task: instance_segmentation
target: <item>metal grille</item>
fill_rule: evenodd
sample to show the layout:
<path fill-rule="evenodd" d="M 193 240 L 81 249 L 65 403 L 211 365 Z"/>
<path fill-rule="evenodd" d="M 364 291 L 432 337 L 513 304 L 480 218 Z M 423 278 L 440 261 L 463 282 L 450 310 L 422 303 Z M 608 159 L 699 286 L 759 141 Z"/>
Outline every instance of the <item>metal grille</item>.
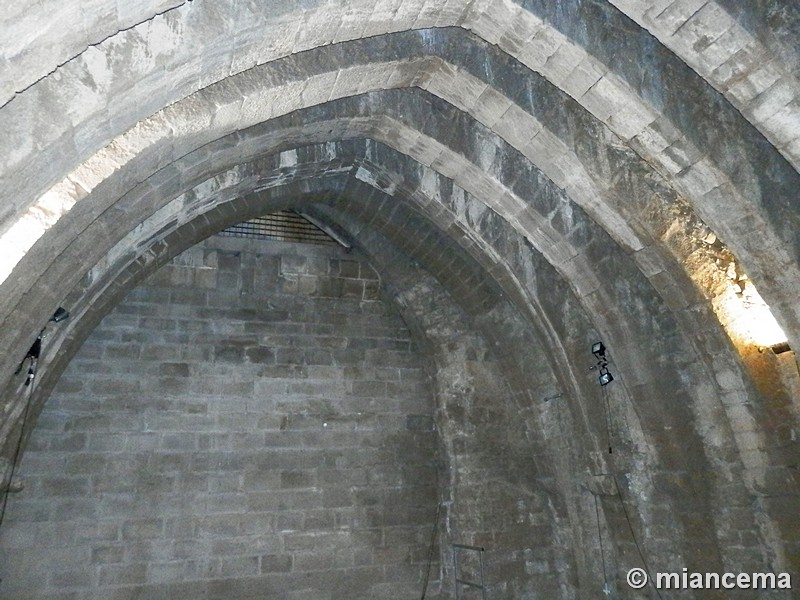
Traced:
<path fill-rule="evenodd" d="M 334 245 L 338 243 L 326 233 L 298 214 L 288 211 L 281 211 L 245 221 L 232 226 L 220 232 L 221 236 L 315 244 L 326 245 Z"/>

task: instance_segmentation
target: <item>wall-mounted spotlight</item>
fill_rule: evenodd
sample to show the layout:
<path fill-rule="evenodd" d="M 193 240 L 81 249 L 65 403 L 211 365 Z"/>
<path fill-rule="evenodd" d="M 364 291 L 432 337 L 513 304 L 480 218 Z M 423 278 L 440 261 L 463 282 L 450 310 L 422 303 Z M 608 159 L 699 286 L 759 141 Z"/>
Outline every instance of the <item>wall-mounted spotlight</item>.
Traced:
<path fill-rule="evenodd" d="M 602 342 L 598 341 L 593 344 L 591 348 L 592 353 L 598 361 L 595 366 L 590 367 L 590 370 L 598 370 L 599 374 L 598 380 L 601 386 L 605 386 L 612 382 L 614 379 L 608 369 L 608 359 L 606 356 L 606 348 Z"/>
<path fill-rule="evenodd" d="M 62 307 L 59 307 L 54 313 L 50 319 L 49 322 L 59 323 L 67 319 L 70 315 L 68 311 Z"/>
<path fill-rule="evenodd" d="M 601 386 L 605 386 L 614 380 L 613 376 L 609 373 L 607 369 L 602 369 L 598 378 Z"/>
<path fill-rule="evenodd" d="M 41 353 L 42 341 L 44 334 L 44 328 L 37 337 L 16 370 L 15 375 L 19 374 L 22 370 L 26 360 L 30 360 L 28 372 L 25 383 L 25 386 L 29 386 L 35 377 L 36 371 L 36 365 Z"/>

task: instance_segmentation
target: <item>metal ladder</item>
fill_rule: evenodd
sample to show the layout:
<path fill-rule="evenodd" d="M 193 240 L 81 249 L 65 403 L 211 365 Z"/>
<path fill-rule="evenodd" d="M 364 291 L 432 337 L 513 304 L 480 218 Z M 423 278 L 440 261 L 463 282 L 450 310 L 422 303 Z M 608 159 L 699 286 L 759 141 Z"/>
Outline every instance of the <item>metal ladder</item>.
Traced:
<path fill-rule="evenodd" d="M 463 586 L 481 590 L 481 596 L 482 600 L 486 600 L 487 597 L 484 579 L 484 555 L 485 549 L 482 547 L 459 544 L 452 544 L 456 590 L 456 600 L 460 600 Z M 462 578 L 459 568 L 459 551 L 467 551 L 478 552 L 480 567 L 480 583 L 468 580 Z"/>

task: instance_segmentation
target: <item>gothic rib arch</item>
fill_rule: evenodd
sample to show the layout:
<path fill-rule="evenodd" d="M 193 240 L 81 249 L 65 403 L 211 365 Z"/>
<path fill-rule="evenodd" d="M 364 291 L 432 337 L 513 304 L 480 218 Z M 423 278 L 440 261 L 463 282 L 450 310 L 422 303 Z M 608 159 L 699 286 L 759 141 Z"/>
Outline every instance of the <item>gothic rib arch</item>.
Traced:
<path fill-rule="evenodd" d="M 541 140 L 547 138 L 547 142 L 543 147 L 540 142 L 537 149 L 531 150 L 530 145 L 522 148 L 526 158 L 530 159 L 549 177 L 560 185 L 564 185 L 572 199 L 582 206 L 618 240 L 627 246 L 629 250 L 639 252 L 644 269 L 657 272 L 663 268 L 663 258 L 659 258 L 659 251 L 652 252 L 644 243 L 658 244 L 646 238 L 656 236 L 671 225 L 668 220 L 671 215 L 663 213 L 670 209 L 662 198 L 662 206 L 654 208 L 662 213 L 654 223 L 642 223 L 647 215 L 632 213 L 615 194 L 620 192 L 609 190 L 612 181 L 608 166 L 609 156 L 591 156 L 584 158 L 584 165 L 565 143 L 554 138 L 547 129 L 541 129 L 542 125 L 522 111 L 515 109 L 515 115 L 530 122 L 530 127 L 542 133 L 534 139 Z M 67 179 L 56 197 L 65 196 L 64 201 L 66 205 L 77 201 L 84 192 L 75 186 L 75 181 L 81 181 L 84 187 L 90 187 L 97 183 L 96 177 L 102 177 L 103 163 L 116 165 L 115 160 L 120 158 L 119 153 L 121 148 L 142 143 L 137 140 L 141 130 L 154 132 L 157 140 L 160 136 L 158 130 L 172 120 L 172 127 L 178 130 L 183 128 L 175 118 L 194 131 L 187 136 L 196 144 L 220 131 L 204 131 L 211 122 L 208 116 L 202 117 L 202 110 L 209 110 L 208 101 L 200 99 L 202 94 L 197 98 L 189 99 L 187 109 L 181 109 L 179 104 L 171 107 L 129 133 L 102 153 L 95 161 L 73 174 L 72 179 Z M 425 87 L 432 87 L 424 80 L 435 81 L 439 79 L 425 71 L 431 68 L 431 58 L 427 57 L 398 66 L 401 76 L 395 79 L 395 85 L 412 85 L 416 83 Z M 236 107 L 245 84 L 237 84 L 223 85 L 208 91 L 207 95 L 217 103 L 222 102 L 224 106 L 216 107 L 216 114 L 228 112 L 231 107 Z M 250 115 L 249 119 L 230 124 L 223 131 L 235 130 L 235 126 L 242 126 L 272 114 L 274 107 L 266 103 L 266 99 L 261 98 L 261 106 L 268 112 L 259 116 Z M 254 84 L 251 80 L 252 94 L 247 97 L 251 99 L 264 92 L 258 92 L 263 80 L 257 79 Z M 497 118 L 502 111 L 513 112 L 506 107 L 514 106 L 507 98 L 499 110 L 495 110 L 493 118 Z M 559 161 L 554 165 L 547 155 L 548 150 L 559 153 Z M 307 74 L 307 69 L 295 66 L 290 66 L 290 72 Z M 484 123 L 491 123 L 491 116 L 479 112 L 478 117 Z M 524 144 L 512 136 L 509 143 L 518 148 Z M 324 85 L 329 77 L 322 76 L 315 79 L 315 83 Z M 458 106 L 464 103 L 463 98 L 449 97 Z M 545 115 L 551 118 L 563 116 L 563 111 L 556 110 L 554 115 Z M 351 93 L 357 90 L 342 88 L 339 93 Z M 440 70 L 440 63 L 435 60 L 434 74 Z M 500 135 L 509 135 L 509 129 L 496 128 L 501 130 Z M 592 125 L 585 120 L 578 122 L 577 126 Z M 434 160 L 437 150 L 434 146 L 431 150 L 434 154 L 427 160 Z M 614 141 L 612 134 L 607 143 L 613 149 Z M 475 90 L 475 80 L 467 78 L 466 82 L 471 84 Z M 162 169 L 162 176 L 170 176 L 168 169 Z M 598 202 L 597 195 L 603 195 L 606 202 Z M 563 178 L 566 171 L 570 173 L 570 178 L 564 182 Z M 652 203 L 644 207 L 646 211 L 653 211 Z M 680 246 L 684 240 L 678 239 L 672 246 Z M 638 192 L 634 187 L 621 192 Z M 443 91 L 434 89 L 435 93 L 447 96 Z M 595 168 L 590 164 L 592 160 L 599 161 Z M 136 167 L 146 171 L 147 165 L 140 165 Z M 452 68 L 445 65 L 445 70 L 452 73 Z M 599 188 L 592 184 L 604 181 Z M 270 80 L 275 78 L 267 74 L 264 78 Z M 279 92 L 286 92 L 285 88 L 278 87 Z M 309 93 L 310 98 L 316 97 L 316 93 Z M 645 190 L 655 197 L 659 194 Z M 602 125 L 598 132 L 603 137 Z M 186 119 L 191 119 L 193 123 L 187 124 Z M 683 260 L 685 256 L 678 255 L 678 259 Z M 481 166 L 491 168 L 491 165 L 482 164 Z M 210 111 L 215 112 L 213 102 Z M 447 159 L 438 155 L 440 161 Z M 198 137 L 200 141 L 195 141 L 194 134 Z M 633 228 L 627 225 L 628 218 Z M 567 132 L 574 137 L 575 132 Z M 184 110 L 186 116 L 180 117 Z M 159 158 L 159 152 L 153 153 Z M 307 62 L 312 57 L 305 57 Z"/>
<path fill-rule="evenodd" d="M 170 190 L 176 183 L 176 174 L 182 171 L 190 174 L 191 170 L 187 165 L 182 165 L 180 170 L 173 167 L 163 170 L 157 173 L 153 180 L 148 182 L 148 185 L 142 186 L 135 190 L 130 197 L 126 198 L 126 202 L 138 194 L 142 194 L 145 199 L 142 206 L 148 207 L 147 201 L 153 198 L 165 198 L 169 196 Z M 70 250 L 66 252 L 62 255 L 62 270 L 70 271 L 72 267 L 68 267 L 68 258 L 78 256 L 85 256 L 90 252 L 100 252 L 100 247 L 93 243 L 90 236 L 81 241 L 76 240 L 77 246 L 72 246 Z M 565 261 L 556 254 L 553 254 L 553 248 L 542 247 L 545 253 L 550 255 L 550 260 L 561 260 L 561 268 L 574 269 L 583 274 L 592 273 L 592 267 L 586 266 L 579 270 L 570 262 L 576 255 L 574 251 L 567 250 L 567 256 L 570 257 L 570 261 Z M 351 120 L 339 119 L 337 122 L 339 126 L 343 127 L 347 126 L 352 127 L 356 127 L 357 134 L 363 134 L 363 130 L 352 124 L 358 122 L 358 119 Z M 593 302 L 596 309 L 604 304 L 604 300 L 602 296 L 596 296 L 591 293 L 586 294 L 589 302 Z M 510 210 L 508 205 L 502 210 L 505 210 L 505 218 L 513 220 L 518 220 L 519 216 L 513 214 L 513 203 Z M 574 277 L 570 278 L 573 286 L 585 289 L 586 282 Z M 337 126 L 335 123 L 332 130 L 329 125 L 313 129 L 319 136 L 319 132 L 327 130 L 329 135 Z M 203 158 L 209 151 L 209 147 L 203 147 L 193 158 Z M 273 144 L 279 144 L 285 142 L 285 134 L 277 134 L 277 138 L 272 141 Z M 238 142 L 237 149 L 245 149 L 249 146 L 241 140 L 234 137 L 233 139 Z M 367 123 L 367 127 L 381 128 L 374 122 L 369 122 L 368 120 L 361 123 Z M 209 166 L 205 165 L 198 169 L 197 173 L 205 173 Z M 118 221 L 116 212 L 113 209 L 109 214 L 113 220 Z M 504 193 L 501 188 L 491 187 L 496 184 L 489 183 L 489 190 L 500 189 L 501 195 Z M 110 222 L 107 226 L 97 222 L 96 227 L 104 228 L 112 226 Z M 145 212 L 136 217 L 134 220 L 144 219 L 147 213 Z M 589 287 L 590 292 L 599 288 L 597 283 L 596 283 Z M 410 136 L 408 130 L 405 135 L 399 135 L 400 139 L 406 139 Z M 500 210 L 502 205 L 494 204 L 495 210 Z M 124 228 L 124 224 L 116 222 L 115 226 Z M 80 229 L 80 227 L 75 227 L 69 226 L 68 230 Z M 535 219 L 542 219 L 534 214 L 529 215 Z M 399 131 L 395 129 L 391 131 L 393 136 Z M 452 158 L 458 158 L 451 152 L 449 156 Z M 628 354 L 632 355 L 636 353 L 632 351 Z M 262 142 L 252 147 L 260 146 Z M 525 231 L 519 229 L 519 224 L 517 227 L 518 231 Z M 222 142 L 223 145 L 230 142 Z M 539 246 L 543 246 L 540 240 Z M 624 322 L 620 326 L 625 327 Z M 350 135 L 356 134 L 351 131 Z M 424 153 L 425 149 L 423 146 L 422 150 Z M 569 244 L 564 247 L 568 249 Z M 435 148 L 434 153 L 439 149 Z M 438 153 L 442 154 L 443 150 Z M 342 134 L 339 130 L 338 134 Z"/>
<path fill-rule="evenodd" d="M 88 302 L 84 334 L 115 296 L 161 260 L 192 236 L 169 237 L 178 230 L 211 233 L 222 221 L 208 222 L 208 192 L 219 186 L 222 202 L 259 190 L 228 185 L 256 159 L 275 169 L 272 183 L 304 195 L 320 180 L 319 213 L 343 223 L 353 216 L 326 207 L 337 198 L 333 180 L 346 187 L 366 178 L 383 193 L 402 188 L 406 174 L 392 168 L 399 154 L 422 173 L 418 190 L 403 190 L 439 229 L 458 243 L 532 324 L 542 319 L 536 339 L 552 345 L 565 332 L 546 320 L 557 312 L 537 290 L 536 272 L 553 273 L 600 337 L 609 340 L 635 389 L 622 402 L 652 393 L 657 371 L 686 375 L 674 416 L 647 399 L 638 432 L 674 464 L 692 453 L 741 481 L 748 493 L 761 488 L 770 450 L 752 451 L 752 442 L 771 447 L 777 435 L 765 429 L 750 399 L 758 397 L 715 316 L 716 301 L 727 281 L 697 236 L 718 235 L 735 252 L 719 251 L 747 268 L 793 343 L 797 340 L 797 214 L 790 202 L 797 180 L 791 140 L 778 141 L 775 125 L 794 118 L 789 104 L 777 121 L 743 107 L 744 118 L 664 48 L 654 46 L 656 73 L 673 75 L 637 88 L 623 66 L 586 41 L 563 14 L 560 21 L 529 2 L 524 9 L 504 0 L 473 3 L 468 10 L 451 1 L 443 13 L 433 6 L 419 18 L 400 11 L 385 19 L 379 10 L 347 13 L 347 24 L 322 22 L 327 4 L 319 3 L 303 14 L 308 23 L 321 19 L 317 37 L 291 37 L 296 46 L 235 43 L 242 52 L 230 58 L 214 53 L 221 36 L 210 41 L 201 77 L 181 70 L 181 46 L 154 59 L 146 68 L 170 70 L 176 83 L 141 102 L 155 76 L 118 106 L 100 91 L 83 115 L 64 105 L 72 124 L 35 122 L 58 78 L 47 76 L 18 93 L 0 112 L 15 124 L 10 137 L 32 141 L 8 152 L 2 180 L 10 196 L 2 226 L 6 231 L 54 183 L 32 214 L 52 220 L 37 243 L 25 250 L 0 287 L 6 326 L 1 338 L 14 352 L 3 361 L 4 378 L 15 386 L 9 374 L 44 322 L 71 289 L 79 305 L 81 277 L 104 266 L 109 294 Z M 322 154 L 340 140 L 372 139 L 361 176 L 316 167 L 292 186 L 281 180 L 305 149 Z M 163 17 L 118 34 L 57 70 L 65 90 L 77 85 L 78 73 L 121 42 L 148 49 L 145 32 Z M 632 48 L 650 48 L 654 41 L 604 4 L 600 12 L 633 36 Z M 560 350 L 553 371 L 564 379 L 575 379 L 580 345 Z M 162 19 L 187 32 L 204 4 L 183 5 Z M 678 433 L 688 446 L 678 450 L 656 428 L 681 417 L 693 423 Z M 723 484 L 700 491 L 707 509 L 733 490 Z M 443 180 L 461 189 L 448 206 L 437 205 Z M 7 406 L 6 434 L 21 413 L 19 403 Z M 696 56 L 686 49 L 680 56 L 703 76 Z M 712 77 L 714 86 L 730 98 L 737 94 Z M 616 306 L 637 306 L 632 315 L 613 312 Z M 73 351 L 67 343 L 54 368 Z M 646 353 L 637 349 L 649 339 L 656 340 Z M 718 121 L 701 122 L 713 110 Z M 775 526 L 765 516 L 762 531 Z M 687 99 L 676 98 L 684 83 Z M 129 258 L 131 267 L 114 269 Z"/>
<path fill-rule="evenodd" d="M 356 172 L 355 182 L 370 181 L 372 185 L 399 193 L 403 189 L 402 176 L 383 170 L 371 171 L 364 169 L 364 165 L 350 166 L 336 157 L 322 163 L 318 173 L 302 164 L 297 165 L 298 174 L 289 175 L 286 168 L 282 174 L 280 168 L 260 179 L 254 175 L 265 168 L 268 161 L 257 159 L 255 166 L 248 169 L 243 166 L 235 166 L 242 160 L 239 156 L 233 163 L 232 171 L 220 173 L 215 179 L 217 181 L 200 182 L 195 186 L 195 190 L 178 197 L 171 203 L 174 207 L 183 209 L 190 217 L 176 213 L 170 213 L 162 209 L 151 218 L 151 222 L 144 222 L 137 232 L 138 236 L 123 238 L 119 246 L 119 250 L 110 252 L 110 256 L 123 257 L 125 248 L 139 248 L 140 255 L 132 254 L 129 258 L 134 266 L 151 268 L 172 253 L 179 251 L 181 247 L 173 247 L 171 242 L 167 242 L 167 234 L 182 223 L 185 228 L 191 231 L 193 226 L 192 217 L 204 224 L 200 231 L 206 233 L 214 230 L 209 226 L 207 217 L 197 211 L 197 206 L 207 210 L 214 206 L 203 193 L 218 197 L 216 201 L 227 201 L 232 206 L 235 198 L 242 197 L 247 198 L 243 205 L 251 211 L 263 211 L 265 206 L 258 201 L 254 201 L 253 197 L 257 198 L 275 187 L 288 187 L 290 197 L 293 189 L 295 194 L 306 193 L 314 190 L 318 193 L 336 191 L 344 186 L 335 186 L 326 191 L 327 182 L 332 181 L 331 177 L 341 177 L 341 173 L 348 170 Z M 283 162 L 296 162 L 298 152 L 312 156 L 322 156 L 333 151 L 328 142 L 313 148 L 288 149 L 272 158 L 273 166 L 279 165 Z M 130 275 L 112 274 L 108 276 L 100 275 L 97 281 L 115 282 L 120 280 L 130 282 L 140 279 Z M 391 156 L 385 151 L 381 152 L 379 145 L 373 144 L 366 152 L 366 156 L 380 157 L 385 159 L 386 165 L 391 163 Z M 244 217 L 234 209 L 219 210 L 221 217 L 238 219 Z M 730 453 L 730 448 L 723 445 L 718 448 L 697 449 L 688 451 L 704 453 L 710 450 L 712 455 L 716 452 Z M 649 389 L 646 381 L 637 379 L 635 374 L 634 379 L 644 392 Z M 444 220 L 439 227 L 454 231 L 452 221 Z M 497 276 L 497 266 L 487 262 L 484 267 Z M 442 209 L 428 199 L 427 201 L 436 216 Z M 521 286 L 529 290 L 536 285 L 529 280 Z M 621 338 L 612 330 L 606 330 L 612 340 Z M 642 410 L 646 414 L 659 414 L 651 407 L 645 411 L 641 406 L 638 410 Z M 528 246 L 521 240 L 519 246 L 525 253 L 529 253 Z M 504 288 L 510 297 L 515 296 L 513 286 Z M 243 140 L 239 138 L 239 145 L 225 144 L 228 148 L 233 149 L 242 146 Z M 597 317 L 598 305 L 590 305 L 591 313 Z M 478 248 L 482 246 L 474 241 L 467 243 L 467 247 Z M 551 334 L 545 338 L 550 345 L 557 336 Z M 516 295 L 529 303 L 531 298 L 526 298 L 518 290 Z M 647 335 L 640 334 L 632 336 L 640 340 L 647 339 Z M 254 196 L 248 195 L 251 190 L 262 190 Z M 103 259 L 100 263 L 111 264 L 113 261 Z M 166 253 L 158 260 L 154 259 L 160 253 Z M 709 390 L 707 384 L 702 388 L 706 394 Z M 581 349 L 572 348 L 573 356 Z M 525 269 L 518 265 L 517 270 L 524 273 Z M 253 148 L 263 147 L 261 144 L 252 144 Z M 155 245 L 155 256 L 149 245 Z M 627 334 L 623 334 L 622 339 L 630 336 L 631 330 Z M 129 212 L 134 210 L 134 206 L 127 207 Z M 298 181 L 294 181 L 297 176 L 304 177 Z M 680 460 L 676 455 L 670 460 Z M 148 205 L 144 204 L 139 210 L 143 210 Z M 685 417 L 678 417 L 679 413 L 674 416 L 679 420 Z M 506 279 L 506 287 L 512 279 Z M 206 170 L 200 167 L 198 173 Z M 687 355 L 687 361 L 694 360 Z M 706 425 L 713 428 L 713 422 Z M 654 373 L 650 377 L 656 377 L 659 375 Z M 285 136 L 281 135 L 280 139 L 285 140 Z M 657 421 L 660 417 L 651 417 Z M 580 363 L 580 355 L 576 359 Z M 496 214 L 490 211 L 486 214 Z M 411 173 L 415 173 L 412 166 Z M 352 195 L 359 196 L 358 192 Z M 143 217 L 147 213 L 141 213 Z M 219 228 L 219 222 L 215 227 Z M 702 414 L 702 410 L 697 414 Z"/>
<path fill-rule="evenodd" d="M 488 40 L 575 97 L 585 107 L 672 181 L 710 226 L 720 234 L 746 266 L 754 280 L 766 284 L 762 290 L 786 330 L 794 331 L 794 304 L 785 290 L 792 290 L 793 217 L 784 200 L 795 173 L 773 153 L 756 148 L 757 144 L 739 144 L 740 137 L 756 141 L 744 126 L 736 125 L 737 114 L 704 90 L 705 83 L 657 47 L 610 7 L 595 7 L 598 11 L 577 5 L 572 16 L 548 14 L 546 6 L 527 5 L 524 9 L 504 0 L 489 4 L 476 2 L 466 11 L 454 4 L 440 13 L 435 6 L 421 18 L 412 18 L 402 10 L 393 14 L 380 5 L 365 10 L 353 4 L 351 15 L 341 15 L 346 25 L 340 28 L 337 18 L 330 21 L 326 3 L 315 7 L 305 16 L 309 22 L 321 24 L 314 39 L 300 35 L 294 42 L 294 51 L 303 51 L 332 35 L 331 41 L 357 39 L 364 35 L 404 30 L 403 24 L 415 27 L 456 25 Z M 626 72 L 607 49 L 589 44 L 572 20 L 592 15 L 631 35 L 640 52 L 653 48 L 654 66 L 681 75 L 673 82 L 665 77 L 656 82 L 663 92 L 650 108 L 642 98 L 654 93 L 652 88 L 641 88 L 639 100 L 630 83 L 638 71 Z M 249 47 L 246 36 L 255 30 L 248 28 L 235 47 L 248 49 L 230 72 L 238 73 L 252 61 L 263 62 L 280 55 L 283 44 Z M 197 6 L 186 5 L 170 14 L 156 17 L 168 21 L 190 38 L 194 27 L 213 26 L 205 22 Z M 688 127 L 683 122 L 686 115 L 703 109 L 706 102 L 717 115 L 725 114 L 726 128 L 705 127 L 700 119 Z M 162 100 L 162 106 L 192 92 L 191 82 L 204 84 L 215 80 L 213 58 L 204 79 L 176 77 L 184 86 L 178 96 Z M 136 48 L 148 48 L 148 39 L 154 43 L 158 36 L 134 29 L 119 32 L 122 39 Z M 140 69 L 159 68 L 178 57 L 152 49 L 150 62 L 141 61 Z M 784 279 L 777 286 L 761 274 L 777 261 Z M 570 88 L 563 78 L 574 68 L 570 81 L 594 81 L 585 92 Z M 727 151 L 717 160 L 714 149 L 721 145 L 751 153 L 747 160 Z M 741 167 L 754 160 L 772 165 L 762 172 L 747 174 Z M 788 186 L 775 188 L 776 178 L 762 176 L 771 171 L 780 172 Z M 135 110 L 146 111 L 148 106 L 159 106 L 156 94 L 143 103 Z M 741 195 L 760 197 L 763 206 L 750 205 Z M 686 87 L 699 90 L 696 98 L 686 99 Z M 740 217 L 735 224 L 728 217 L 733 207 Z M 513 31 L 501 32 L 512 21 L 515 25 Z M 653 121 L 645 130 L 638 130 L 646 121 Z M 27 164 L 18 172 L 24 179 Z M 36 115 L 29 104 L 23 109 Z M 758 233 L 751 235 L 753 222 Z M 702 154 L 710 158 L 697 161 Z M 664 116 L 656 119 L 660 109 Z"/>

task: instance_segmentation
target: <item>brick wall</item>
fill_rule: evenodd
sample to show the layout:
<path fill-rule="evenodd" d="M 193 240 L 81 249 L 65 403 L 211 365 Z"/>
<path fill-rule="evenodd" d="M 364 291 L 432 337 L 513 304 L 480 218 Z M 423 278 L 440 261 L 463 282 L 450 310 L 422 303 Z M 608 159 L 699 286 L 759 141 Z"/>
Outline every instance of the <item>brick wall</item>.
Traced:
<path fill-rule="evenodd" d="M 0 537 L 0 598 L 279 598 L 302 599 L 409 598 L 420 594 L 437 499 L 437 467 L 432 398 L 407 328 L 389 303 L 380 300 L 380 280 L 367 263 L 338 249 L 215 237 L 185 252 L 130 294 L 98 327 L 69 366 L 40 418 L 20 468 L 26 489 L 12 496 Z"/>

